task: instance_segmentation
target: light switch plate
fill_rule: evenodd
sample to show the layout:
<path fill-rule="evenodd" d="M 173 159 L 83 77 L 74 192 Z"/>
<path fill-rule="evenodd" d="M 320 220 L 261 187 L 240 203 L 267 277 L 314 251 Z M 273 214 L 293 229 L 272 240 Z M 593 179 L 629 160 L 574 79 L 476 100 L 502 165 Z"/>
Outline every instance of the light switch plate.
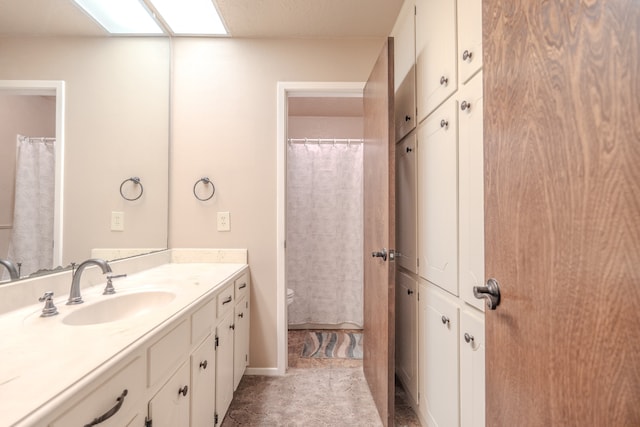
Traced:
<path fill-rule="evenodd" d="M 220 231 L 230 231 L 230 216 L 229 212 L 218 212 L 217 215 L 217 230 Z"/>
<path fill-rule="evenodd" d="M 111 231 L 124 231 L 124 212 L 119 212 L 113 211 L 111 214 Z"/>

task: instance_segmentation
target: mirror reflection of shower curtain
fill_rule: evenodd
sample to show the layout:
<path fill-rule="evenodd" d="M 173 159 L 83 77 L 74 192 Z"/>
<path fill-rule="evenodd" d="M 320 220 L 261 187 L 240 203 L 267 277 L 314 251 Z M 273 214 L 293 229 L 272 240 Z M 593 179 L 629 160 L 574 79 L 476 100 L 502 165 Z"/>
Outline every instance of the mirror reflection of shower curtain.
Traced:
<path fill-rule="evenodd" d="M 42 268 L 51 268 L 53 261 L 53 251 L 55 158 L 55 140 L 51 138 L 31 138 L 18 135 L 15 192 L 14 217 L 12 230 L 8 253 L 8 258 L 16 263 L 21 262 L 21 276 L 25 276 Z"/>
<path fill-rule="evenodd" d="M 286 263 L 287 287 L 295 291 L 294 303 L 289 306 L 288 324 L 293 325 L 315 324 L 320 325 L 339 325 L 345 323 L 363 327 L 363 217 L 362 144 L 299 144 L 289 143 L 287 154 Z"/>

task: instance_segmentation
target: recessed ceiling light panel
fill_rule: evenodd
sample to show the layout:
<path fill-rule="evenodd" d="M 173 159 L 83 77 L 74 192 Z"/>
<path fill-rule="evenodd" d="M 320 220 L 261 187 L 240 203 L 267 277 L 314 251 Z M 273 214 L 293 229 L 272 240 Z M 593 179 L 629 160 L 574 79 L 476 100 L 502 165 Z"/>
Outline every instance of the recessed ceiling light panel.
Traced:
<path fill-rule="evenodd" d="M 73 0 L 108 31 L 113 34 L 141 34 L 156 35 L 164 33 L 147 9 L 139 0 Z M 182 0 L 176 3 L 182 4 Z"/>
<path fill-rule="evenodd" d="M 175 35 L 226 35 L 227 31 L 212 1 L 213 0 L 149 0 L 150 2 Z"/>

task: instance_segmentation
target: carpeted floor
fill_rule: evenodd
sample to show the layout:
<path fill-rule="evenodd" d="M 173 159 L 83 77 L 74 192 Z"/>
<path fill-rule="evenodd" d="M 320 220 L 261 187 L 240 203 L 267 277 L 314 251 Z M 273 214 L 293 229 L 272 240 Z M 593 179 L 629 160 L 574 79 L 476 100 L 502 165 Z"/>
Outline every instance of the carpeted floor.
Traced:
<path fill-rule="evenodd" d="M 362 360 L 346 358 L 305 358 L 301 356 L 307 331 L 291 330 L 289 334 L 289 369 L 286 375 L 281 377 L 246 376 L 242 379 L 226 416 L 221 427 L 248 426 L 256 427 L 269 426 L 339 426 L 370 427 L 382 426 L 362 371 Z M 395 412 L 395 427 L 420 427 L 419 421 L 406 400 L 404 390 L 396 381 Z"/>

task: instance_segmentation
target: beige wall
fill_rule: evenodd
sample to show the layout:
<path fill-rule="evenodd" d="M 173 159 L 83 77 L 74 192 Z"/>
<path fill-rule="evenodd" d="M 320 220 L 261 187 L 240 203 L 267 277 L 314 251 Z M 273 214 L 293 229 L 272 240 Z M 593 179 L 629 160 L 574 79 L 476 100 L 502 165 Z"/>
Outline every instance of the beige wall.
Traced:
<path fill-rule="evenodd" d="M 79 262 L 89 257 L 92 247 L 166 247 L 167 237 L 168 183 L 167 179 L 170 51 L 169 40 L 160 38 L 19 38 L 1 37 L 0 42 L 0 79 L 65 80 L 66 109 L 64 235 L 63 262 Z M 125 202 L 119 195 L 120 182 L 132 176 L 140 176 L 146 192 L 138 202 Z M 125 232 L 110 232 L 110 211 L 125 211 Z"/>
<path fill-rule="evenodd" d="M 13 219 L 14 191 L 15 183 L 17 135 L 40 137 L 55 137 L 55 116 L 56 110 L 55 97 L 41 96 L 30 96 L 4 95 L 0 93 L 0 213 L 0 258 L 6 258 Z"/>
<path fill-rule="evenodd" d="M 173 40 L 172 139 L 170 182 L 170 247 L 205 247 L 248 248 L 252 276 L 251 367 L 272 368 L 276 366 L 276 97 L 277 81 L 365 81 L 383 43 L 382 39 L 352 40 L 271 40 L 186 38 Z M 199 202 L 192 194 L 193 184 L 203 176 L 208 176 L 216 185 L 216 196 L 208 202 Z M 217 211 L 230 211 L 231 232 L 216 232 L 216 215 Z"/>
<path fill-rule="evenodd" d="M 287 123 L 287 134 L 288 138 L 303 138 L 358 139 L 363 138 L 363 117 L 329 117 L 315 116 L 311 117 L 305 116 L 289 116 Z"/>

